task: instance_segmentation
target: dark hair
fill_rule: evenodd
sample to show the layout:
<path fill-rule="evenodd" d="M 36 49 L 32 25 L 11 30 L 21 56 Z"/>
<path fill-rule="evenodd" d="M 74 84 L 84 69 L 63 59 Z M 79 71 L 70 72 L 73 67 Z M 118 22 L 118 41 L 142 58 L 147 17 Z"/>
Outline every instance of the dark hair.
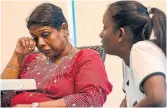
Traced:
<path fill-rule="evenodd" d="M 44 3 L 40 5 L 35 8 L 35 9 L 31 14 L 27 20 L 27 28 L 29 29 L 32 25 L 37 24 L 44 26 L 50 26 L 56 29 L 60 30 L 62 23 L 67 23 L 67 22 L 63 14 L 62 9 L 50 3 Z"/>
<path fill-rule="evenodd" d="M 166 16 L 163 12 L 156 8 L 150 8 L 150 12 L 147 11 L 147 8 L 140 3 L 136 1 L 119 1 L 112 4 L 108 7 L 108 11 L 111 13 L 110 16 L 111 20 L 113 20 L 116 24 L 116 28 L 124 27 L 125 26 L 129 26 L 131 29 L 134 35 L 133 39 L 133 43 L 144 40 L 148 40 L 150 37 L 152 30 L 152 28 L 156 38 L 156 43 L 163 51 L 166 55 Z M 154 17 L 150 18 L 149 14 L 150 16 L 151 13 L 153 16 Z"/>

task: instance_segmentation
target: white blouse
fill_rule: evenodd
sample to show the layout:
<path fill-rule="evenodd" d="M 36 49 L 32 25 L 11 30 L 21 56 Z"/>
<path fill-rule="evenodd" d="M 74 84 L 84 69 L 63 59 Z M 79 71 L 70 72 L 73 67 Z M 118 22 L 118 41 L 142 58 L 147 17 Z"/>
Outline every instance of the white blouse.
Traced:
<path fill-rule="evenodd" d="M 166 59 L 165 55 L 159 47 L 155 44 L 149 41 L 140 41 L 133 45 L 130 55 L 130 65 L 128 68 L 123 62 L 123 90 L 125 91 L 126 95 L 127 105 L 128 107 L 132 107 L 145 97 L 144 91 L 143 88 L 143 83 L 149 78 L 154 75 L 160 75 L 167 76 L 165 75 L 166 71 Z"/>

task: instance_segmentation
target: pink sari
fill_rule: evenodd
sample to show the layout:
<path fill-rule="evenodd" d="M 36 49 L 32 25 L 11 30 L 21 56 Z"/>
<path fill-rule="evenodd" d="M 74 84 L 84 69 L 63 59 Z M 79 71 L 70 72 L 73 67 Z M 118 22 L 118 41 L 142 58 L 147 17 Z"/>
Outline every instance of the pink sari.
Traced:
<path fill-rule="evenodd" d="M 23 63 L 22 67 L 22 71 L 20 77 L 22 79 L 35 79 L 36 81 L 37 86 L 37 90 L 31 91 L 25 91 L 16 95 L 16 96 L 12 98 L 11 102 L 11 106 L 13 106 L 17 104 L 30 104 L 33 102 L 41 102 L 59 99 L 59 98 L 63 98 L 67 107 L 88 107 L 92 106 L 97 107 L 103 106 L 103 105 L 106 100 L 107 95 L 111 92 L 112 88 L 112 86 L 109 82 L 106 73 L 104 65 L 102 60 L 96 51 L 89 49 L 84 49 L 80 51 L 74 56 L 67 56 L 62 59 L 59 65 L 53 64 L 48 62 L 46 58 L 41 54 L 39 53 L 35 54 L 31 54 L 27 56 Z"/>

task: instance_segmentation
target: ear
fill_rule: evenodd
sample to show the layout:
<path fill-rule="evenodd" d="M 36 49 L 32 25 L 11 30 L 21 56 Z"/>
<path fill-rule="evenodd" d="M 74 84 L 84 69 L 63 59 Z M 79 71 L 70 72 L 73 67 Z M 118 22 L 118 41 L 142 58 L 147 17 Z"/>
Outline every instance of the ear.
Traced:
<path fill-rule="evenodd" d="M 63 30 L 68 30 L 68 26 L 67 23 L 62 23 L 61 28 Z"/>
<path fill-rule="evenodd" d="M 68 30 L 68 26 L 67 23 L 63 23 L 61 27 L 61 31 L 63 32 L 65 36 L 68 36 L 69 34 Z"/>
<path fill-rule="evenodd" d="M 121 27 L 118 32 L 118 42 L 122 42 L 125 38 L 125 29 Z"/>

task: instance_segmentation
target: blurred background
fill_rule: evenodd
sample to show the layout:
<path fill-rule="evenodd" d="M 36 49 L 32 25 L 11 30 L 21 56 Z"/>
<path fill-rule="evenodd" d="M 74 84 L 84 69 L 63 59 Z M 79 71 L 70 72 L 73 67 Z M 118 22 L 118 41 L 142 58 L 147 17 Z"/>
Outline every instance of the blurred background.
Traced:
<path fill-rule="evenodd" d="M 103 15 L 109 4 L 112 3 L 118 0 L 1 0 L 0 11 L 1 16 L 0 19 L 0 31 L 1 35 L 0 38 L 1 42 L 0 46 L 1 50 L 1 54 L 0 59 L 1 63 L 0 67 L 1 71 L 2 72 L 4 68 L 7 64 L 11 57 L 15 48 L 17 41 L 20 37 L 24 37 L 30 36 L 30 35 L 27 28 L 26 27 L 26 19 L 30 14 L 35 7 L 44 2 L 49 2 L 54 4 L 62 8 L 64 14 L 67 20 L 69 25 L 70 35 L 69 39 L 72 44 L 77 47 L 82 46 L 101 45 L 101 39 L 99 36 L 100 33 L 103 28 L 103 24 L 102 21 Z M 124 97 L 124 94 L 122 90 L 122 60 L 119 58 L 114 56 L 106 55 L 105 65 L 109 80 L 113 85 L 113 91 L 109 94 L 106 102 L 104 106 L 105 107 L 118 107 Z M 166 13 L 166 0 L 136 0 L 142 3 L 143 5 L 152 7 L 156 7 L 160 9 Z"/>

